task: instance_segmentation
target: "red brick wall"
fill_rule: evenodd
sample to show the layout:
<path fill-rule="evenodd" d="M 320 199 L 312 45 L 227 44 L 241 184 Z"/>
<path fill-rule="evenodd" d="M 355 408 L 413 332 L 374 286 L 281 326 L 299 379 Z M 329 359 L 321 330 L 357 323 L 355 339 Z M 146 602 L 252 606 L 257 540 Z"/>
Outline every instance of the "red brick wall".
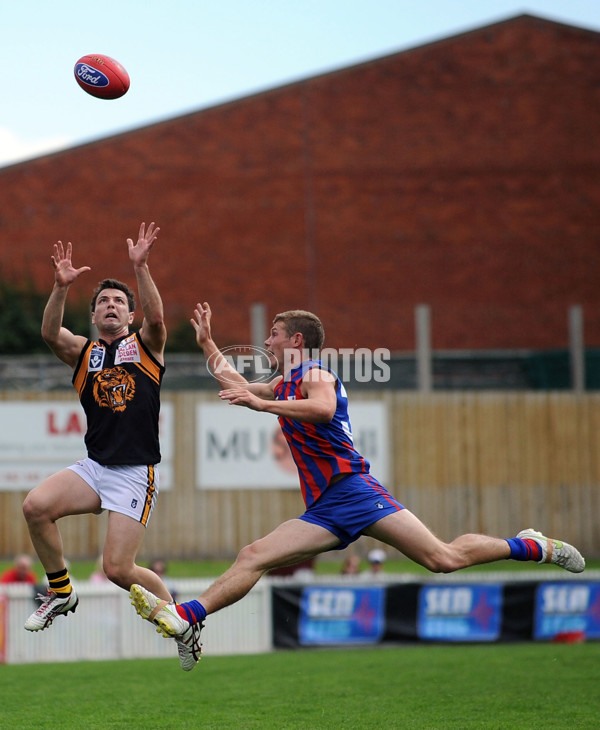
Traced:
<path fill-rule="evenodd" d="M 434 349 L 564 347 L 567 343 L 567 310 L 572 303 L 584 306 L 586 345 L 600 348 L 600 147 L 600 34 L 524 16 L 472 32 L 1 170 L 0 249 L 3 276 L 30 277 L 48 292 L 53 281 L 49 258 L 54 240 L 73 241 L 75 266 L 90 265 L 94 270 L 76 285 L 71 296 L 88 298 L 95 281 L 109 275 L 132 281 L 125 240 L 136 233 L 141 220 L 156 220 L 162 233 L 151 258 L 151 269 L 160 288 L 170 325 L 188 318 L 198 298 L 213 304 L 215 336 L 222 344 L 249 342 L 249 306 L 264 301 L 270 314 L 296 306 L 316 310 L 324 321 L 329 346 L 379 346 L 401 351 L 414 349 L 414 306 L 431 304 Z"/>

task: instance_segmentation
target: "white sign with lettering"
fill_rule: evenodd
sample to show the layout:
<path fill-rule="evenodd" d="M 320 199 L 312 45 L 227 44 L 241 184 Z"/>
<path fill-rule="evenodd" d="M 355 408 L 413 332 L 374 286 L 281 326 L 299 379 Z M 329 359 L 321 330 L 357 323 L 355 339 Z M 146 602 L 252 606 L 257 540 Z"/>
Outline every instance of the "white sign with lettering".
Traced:
<path fill-rule="evenodd" d="M 250 489 L 299 488 L 298 472 L 275 416 L 224 403 L 208 404 L 202 403 L 197 405 L 196 418 L 196 487 L 207 489 Z M 386 404 L 380 401 L 356 401 L 349 407 L 355 448 L 371 463 L 371 473 L 386 486 L 388 478 L 388 429 Z"/>
<path fill-rule="evenodd" d="M 11 401 L 0 403 L 0 491 L 30 490 L 47 477 L 86 456 L 84 437 L 86 426 L 85 414 L 78 402 L 54 401 L 35 402 Z M 173 481 L 173 407 L 171 403 L 163 403 L 161 407 L 160 430 L 162 461 L 159 468 L 161 490 L 171 488 Z"/>

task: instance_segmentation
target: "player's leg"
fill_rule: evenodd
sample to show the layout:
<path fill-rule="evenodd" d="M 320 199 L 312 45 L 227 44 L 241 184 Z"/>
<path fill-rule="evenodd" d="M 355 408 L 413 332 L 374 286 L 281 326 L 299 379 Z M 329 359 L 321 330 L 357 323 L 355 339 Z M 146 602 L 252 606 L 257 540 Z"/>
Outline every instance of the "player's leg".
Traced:
<path fill-rule="evenodd" d="M 155 605 L 174 607 L 172 596 L 158 575 L 152 571 L 136 564 L 135 560 L 145 533 L 145 527 L 141 521 L 125 514 L 110 510 L 108 526 L 103 553 L 103 566 L 105 574 L 113 582 L 126 590 L 136 588 L 145 595 L 151 596 Z M 173 637 L 177 645 L 181 667 L 186 671 L 192 670 L 200 657 L 201 651 L 199 638 L 200 634 L 200 627 L 188 626 L 178 635 Z"/>
<path fill-rule="evenodd" d="M 340 540 L 325 528 L 299 519 L 292 519 L 281 524 L 270 533 L 243 548 L 230 568 L 216 580 L 198 600 L 184 603 L 177 606 L 168 606 L 137 586 L 132 586 L 131 595 L 134 606 L 141 616 L 156 623 L 165 635 L 173 636 L 182 634 L 188 626 L 202 621 L 206 616 L 238 601 L 247 594 L 267 570 L 309 559 L 322 552 L 333 549 L 340 544 Z"/>
<path fill-rule="evenodd" d="M 64 469 L 45 480 L 28 494 L 23 505 L 23 511 L 34 548 L 46 572 L 48 580 L 48 594 L 40 597 L 41 601 L 40 607 L 25 621 L 25 628 L 30 631 L 39 631 L 49 626 L 56 616 L 74 611 L 78 604 L 78 598 L 71 584 L 64 557 L 62 539 L 56 522 L 59 518 L 69 515 L 97 512 L 100 508 L 100 499 L 93 489 L 77 474 L 69 469 Z"/>
<path fill-rule="evenodd" d="M 107 530 L 103 552 L 103 568 L 106 575 L 111 581 L 125 590 L 129 591 L 132 584 L 139 584 L 146 588 L 163 600 L 172 601 L 171 595 L 158 575 L 152 571 L 136 564 L 135 560 L 145 534 L 145 526 L 128 515 L 109 511 Z"/>
<path fill-rule="evenodd" d="M 23 505 L 23 511 L 33 545 L 39 558 L 48 574 L 65 568 L 62 539 L 56 521 L 64 516 L 97 512 L 100 508 L 100 498 L 96 493 L 80 476 L 70 469 L 64 469 L 49 477 L 28 493 Z"/>
<path fill-rule="evenodd" d="M 478 534 L 464 534 L 450 543 L 443 542 L 433 533 L 412 513 L 406 508 L 383 518 L 364 530 L 364 534 L 375 538 L 394 547 L 414 561 L 432 571 L 447 573 L 476 564 L 487 563 L 510 558 L 510 548 L 506 540 Z"/>
<path fill-rule="evenodd" d="M 266 536 L 243 548 L 232 566 L 210 586 L 206 592 L 199 599 L 209 615 L 241 599 L 256 583 L 267 570 L 292 564 L 309 559 L 325 551 L 333 549 L 340 544 L 340 540 L 325 528 L 299 519 L 293 519 L 281 524 Z"/>
<path fill-rule="evenodd" d="M 243 548 L 232 566 L 210 586 L 208 590 L 197 600 L 189 601 L 179 605 L 160 600 L 152 593 L 138 585 L 132 585 L 130 595 L 137 612 L 144 618 L 155 623 L 164 636 L 176 638 L 180 664 L 185 672 L 194 668 L 201 655 L 200 633 L 205 616 L 238 601 L 250 591 L 265 571 L 309 559 L 320 553 L 337 547 L 340 543 L 339 539 L 323 527 L 297 519 L 284 522 L 268 535 Z"/>
<path fill-rule="evenodd" d="M 496 538 L 481 534 L 465 534 L 448 543 L 441 541 L 409 510 L 404 509 L 380 519 L 362 532 L 394 547 L 411 559 L 432 571 L 447 573 L 474 565 L 488 563 L 506 559 L 553 563 L 571 572 L 581 572 L 585 567 L 585 561 L 577 549 L 565 542 L 548 538 L 538 532 L 531 530 L 522 531 L 514 538 Z"/>

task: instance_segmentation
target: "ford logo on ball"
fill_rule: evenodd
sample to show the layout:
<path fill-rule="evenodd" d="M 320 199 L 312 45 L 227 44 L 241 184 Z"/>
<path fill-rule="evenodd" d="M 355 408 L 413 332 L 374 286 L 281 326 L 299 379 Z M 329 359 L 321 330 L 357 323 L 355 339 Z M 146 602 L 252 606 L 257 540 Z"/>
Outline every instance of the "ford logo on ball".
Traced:
<path fill-rule="evenodd" d="M 75 72 L 76 76 L 85 84 L 95 87 L 105 87 L 109 85 L 109 78 L 97 69 L 85 63 L 79 63 L 76 65 Z"/>

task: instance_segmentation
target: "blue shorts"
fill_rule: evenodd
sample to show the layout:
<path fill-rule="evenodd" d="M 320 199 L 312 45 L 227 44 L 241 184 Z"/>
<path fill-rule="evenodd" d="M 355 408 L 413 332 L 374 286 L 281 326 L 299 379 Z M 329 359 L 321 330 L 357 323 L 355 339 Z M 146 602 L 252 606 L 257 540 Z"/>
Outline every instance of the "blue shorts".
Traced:
<path fill-rule="evenodd" d="M 305 521 L 323 527 L 338 537 L 343 544 L 336 549 L 343 549 L 360 537 L 363 530 L 387 515 L 405 509 L 371 474 L 356 473 L 345 476 L 328 487 L 300 518 Z"/>

